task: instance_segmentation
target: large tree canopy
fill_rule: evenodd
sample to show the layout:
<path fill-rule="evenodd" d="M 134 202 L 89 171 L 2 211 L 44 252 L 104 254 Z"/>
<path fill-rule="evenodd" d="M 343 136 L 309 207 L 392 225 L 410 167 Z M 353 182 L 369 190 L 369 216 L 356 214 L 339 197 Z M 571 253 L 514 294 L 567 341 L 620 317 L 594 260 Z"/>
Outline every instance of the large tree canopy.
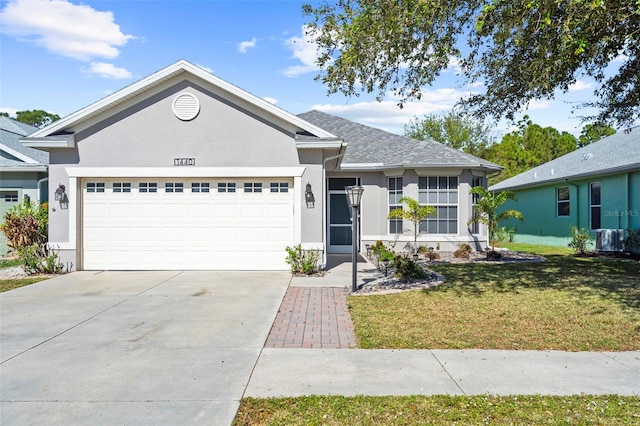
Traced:
<path fill-rule="evenodd" d="M 326 84 L 330 93 L 341 92 L 347 95 L 355 95 L 361 92 L 375 93 L 380 100 L 389 90 L 401 98 L 400 103 L 420 98 L 422 88 L 433 83 L 436 77 L 455 59 L 460 63 L 465 82 L 483 82 L 487 90 L 464 100 L 463 104 L 479 117 L 511 118 L 532 100 L 552 98 L 557 89 L 565 91 L 582 76 L 592 76 L 598 83 L 595 93 L 597 101 L 589 105 L 599 108 L 599 115 L 588 119 L 619 126 L 629 124 L 640 118 L 640 2 L 636 0 L 340 0 L 315 7 L 305 4 L 303 11 L 314 19 L 308 27 L 319 48 L 318 65 L 322 68 L 318 78 Z"/>
<path fill-rule="evenodd" d="M 18 121 L 27 124 L 40 128 L 60 119 L 60 116 L 43 110 L 27 110 L 23 111 L 17 111 L 15 117 L 11 117 L 8 113 L 4 112 L 0 112 L 0 115 L 3 116 L 13 118 Z"/>

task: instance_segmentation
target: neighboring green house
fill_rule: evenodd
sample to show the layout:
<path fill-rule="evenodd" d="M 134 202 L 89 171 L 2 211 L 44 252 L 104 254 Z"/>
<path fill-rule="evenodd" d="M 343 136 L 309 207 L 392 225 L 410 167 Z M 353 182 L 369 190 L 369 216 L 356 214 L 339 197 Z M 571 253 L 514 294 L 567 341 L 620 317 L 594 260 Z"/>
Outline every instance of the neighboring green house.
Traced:
<path fill-rule="evenodd" d="M 47 175 L 48 153 L 35 149 L 23 146 L 20 142 L 20 138 L 24 137 L 38 130 L 38 128 L 17 121 L 7 117 L 0 116 L 0 223 L 2 223 L 6 211 L 18 204 L 27 196 L 34 201 L 47 201 L 48 183 Z M 6 244 L 5 238 L 0 230 L 0 256 L 7 254 L 9 250 Z"/>
<path fill-rule="evenodd" d="M 588 229 L 596 239 L 596 248 L 604 250 L 617 250 L 621 248 L 619 243 L 625 232 L 620 230 L 640 228 L 640 127 L 636 127 L 608 137 L 494 185 L 488 189 L 498 191 L 508 190 L 517 194 L 517 203 L 510 201 L 503 208 L 520 210 L 524 215 L 524 221 L 507 221 L 505 225 L 516 229 L 515 241 L 551 245 L 565 245 L 570 241 L 569 234 L 572 226 Z"/>

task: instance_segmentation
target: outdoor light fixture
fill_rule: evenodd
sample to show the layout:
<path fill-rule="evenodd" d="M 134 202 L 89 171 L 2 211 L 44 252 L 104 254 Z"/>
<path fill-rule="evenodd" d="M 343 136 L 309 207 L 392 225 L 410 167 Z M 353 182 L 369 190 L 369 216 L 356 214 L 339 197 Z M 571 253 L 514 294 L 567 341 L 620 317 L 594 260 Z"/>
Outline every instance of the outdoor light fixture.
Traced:
<path fill-rule="evenodd" d="M 428 248 L 429 252 L 429 258 L 431 262 L 433 259 L 433 254 L 434 248 L 432 247 L 430 247 Z"/>
<path fill-rule="evenodd" d="M 305 196 L 305 200 L 307 208 L 314 208 L 315 204 L 315 199 L 314 195 L 312 191 L 311 183 L 307 183 L 306 185 Z"/>
<path fill-rule="evenodd" d="M 60 201 L 60 202 L 64 201 L 65 197 L 65 192 L 66 188 L 65 185 L 59 184 L 59 186 L 55 191 L 55 201 Z"/>
<path fill-rule="evenodd" d="M 366 249 L 367 253 L 367 256 L 370 260 L 371 256 L 371 252 L 372 250 L 370 244 L 365 244 Z"/>
<path fill-rule="evenodd" d="M 362 186 L 348 186 L 344 188 L 349 203 L 352 208 L 352 290 L 353 292 L 357 291 L 357 254 L 358 248 L 357 239 L 358 211 L 364 189 Z"/>
<path fill-rule="evenodd" d="M 386 258 L 382 260 L 385 268 L 385 278 L 387 275 L 388 271 L 388 267 L 390 263 L 390 260 Z"/>
<path fill-rule="evenodd" d="M 414 253 L 413 256 L 414 263 L 415 262 L 417 262 L 419 257 L 418 253 Z"/>

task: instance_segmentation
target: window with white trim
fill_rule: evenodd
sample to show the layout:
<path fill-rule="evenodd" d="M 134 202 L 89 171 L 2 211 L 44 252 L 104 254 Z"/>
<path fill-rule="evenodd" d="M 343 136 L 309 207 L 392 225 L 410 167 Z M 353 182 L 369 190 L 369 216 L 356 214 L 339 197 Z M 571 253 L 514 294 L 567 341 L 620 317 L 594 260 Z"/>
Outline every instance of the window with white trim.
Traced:
<path fill-rule="evenodd" d="M 168 193 L 182 193 L 184 189 L 184 187 L 183 183 L 179 182 L 166 182 L 165 185 L 165 192 Z"/>
<path fill-rule="evenodd" d="M 153 182 L 140 182 L 139 185 L 139 192 L 142 193 L 157 193 L 157 183 Z"/>
<path fill-rule="evenodd" d="M 8 203 L 13 203 L 18 202 L 19 197 L 18 196 L 18 191 L 7 191 L 2 194 L 2 200 Z"/>
<path fill-rule="evenodd" d="M 458 234 L 458 177 L 438 176 L 432 176 L 430 177 L 419 177 L 418 188 L 419 186 L 419 203 L 429 205 L 435 208 L 435 213 L 431 215 L 420 223 L 420 231 L 430 234 Z"/>
<path fill-rule="evenodd" d="M 86 189 L 87 193 L 104 193 L 105 191 L 105 183 L 103 182 L 88 182 L 86 185 Z"/>
<path fill-rule="evenodd" d="M 191 187 L 191 192 L 194 193 L 209 193 L 210 191 L 210 184 L 207 182 L 192 182 Z"/>
<path fill-rule="evenodd" d="M 219 182 L 217 186 L 218 190 L 217 188 L 218 193 L 235 193 L 236 191 L 236 183 L 232 182 Z"/>
<path fill-rule="evenodd" d="M 244 185 L 244 192 L 247 193 L 252 193 L 250 192 L 257 193 L 261 193 L 262 191 L 262 183 L 260 182 L 245 182 Z"/>
<path fill-rule="evenodd" d="M 558 187 L 556 190 L 557 214 L 558 217 L 563 217 L 570 216 L 570 194 L 569 187 Z"/>
<path fill-rule="evenodd" d="M 113 184 L 113 192 L 116 193 L 130 193 L 131 191 L 131 183 L 123 182 L 125 183 L 117 182 Z"/>
<path fill-rule="evenodd" d="M 402 204 L 400 200 L 403 196 L 403 177 L 388 177 L 388 202 L 389 206 L 388 209 L 389 213 L 394 210 L 402 210 Z M 389 234 L 399 234 L 403 232 L 403 223 L 402 219 L 389 219 Z"/>
<path fill-rule="evenodd" d="M 600 182 L 594 182 L 590 184 L 590 224 L 592 230 L 599 229 L 601 228 L 601 186 Z"/>
<path fill-rule="evenodd" d="M 289 189 L 289 184 L 285 182 L 271 182 L 270 185 L 270 192 L 275 193 L 279 193 L 277 192 L 283 193 L 287 193 Z"/>

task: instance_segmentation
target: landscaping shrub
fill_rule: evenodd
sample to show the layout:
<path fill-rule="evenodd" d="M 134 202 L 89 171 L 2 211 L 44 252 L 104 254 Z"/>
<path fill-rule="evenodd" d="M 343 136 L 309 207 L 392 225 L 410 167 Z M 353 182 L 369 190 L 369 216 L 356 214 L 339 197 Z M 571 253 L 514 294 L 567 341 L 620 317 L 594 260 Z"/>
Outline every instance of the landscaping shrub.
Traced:
<path fill-rule="evenodd" d="M 23 203 L 13 207 L 6 212 L 4 216 L 4 220 L 0 227 L 6 238 L 8 245 L 16 251 L 21 247 L 44 243 L 47 241 L 48 217 L 48 207 L 47 203 L 40 205 L 25 199 Z"/>
<path fill-rule="evenodd" d="M 472 250 L 471 246 L 465 243 L 463 243 L 454 253 L 454 257 L 459 258 L 469 259 L 471 254 Z"/>
<path fill-rule="evenodd" d="M 29 245 L 25 245 L 18 248 L 18 252 L 22 265 L 23 270 L 30 274 L 36 274 L 40 273 L 49 274 L 57 274 L 61 272 L 64 266 L 58 260 L 58 252 L 51 248 L 50 249 L 46 243 L 36 243 Z"/>
<path fill-rule="evenodd" d="M 418 248 L 418 253 L 420 254 L 424 254 L 425 258 L 428 258 L 430 261 L 440 259 L 440 254 L 436 251 L 429 252 L 429 248 L 430 247 L 422 246 Z M 437 243 L 437 249 L 439 249 L 439 243 Z"/>
<path fill-rule="evenodd" d="M 638 229 L 627 229 L 627 237 L 624 242 L 625 252 L 631 253 L 640 254 L 640 228 Z"/>
<path fill-rule="evenodd" d="M 411 258 L 407 255 L 400 254 L 396 254 L 393 259 L 393 263 L 395 270 L 396 276 L 401 280 L 405 282 L 413 281 L 413 280 L 426 278 L 427 274 L 422 267 Z"/>
<path fill-rule="evenodd" d="M 292 274 L 300 274 L 311 275 L 318 272 L 318 265 L 320 257 L 320 250 L 303 250 L 301 244 L 293 247 L 286 246 L 287 255 L 286 262 L 290 265 Z"/>
<path fill-rule="evenodd" d="M 576 254 L 584 255 L 587 251 L 587 246 L 593 239 L 587 230 L 583 228 L 579 229 L 575 226 L 571 228 L 571 236 L 572 240 L 568 243 L 568 247 L 573 248 Z"/>

